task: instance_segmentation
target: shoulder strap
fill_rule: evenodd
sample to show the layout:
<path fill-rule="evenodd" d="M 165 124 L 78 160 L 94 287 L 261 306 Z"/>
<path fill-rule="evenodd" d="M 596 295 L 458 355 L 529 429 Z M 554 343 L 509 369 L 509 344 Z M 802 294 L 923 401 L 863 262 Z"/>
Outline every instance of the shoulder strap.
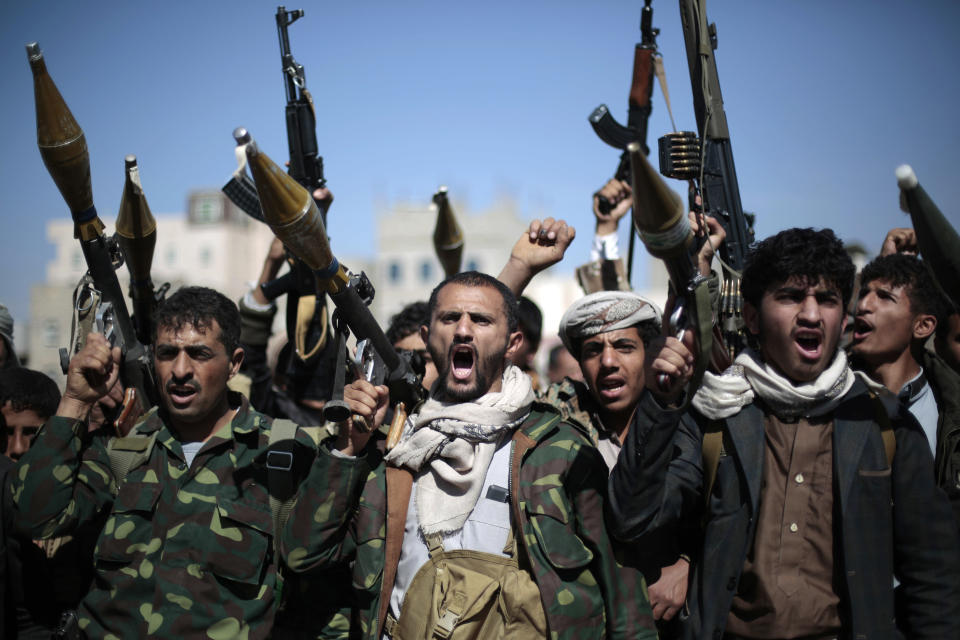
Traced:
<path fill-rule="evenodd" d="M 298 427 L 296 423 L 288 419 L 276 419 L 272 422 L 269 438 L 267 460 L 267 478 L 270 507 L 274 528 L 274 540 L 276 545 L 279 538 L 279 533 L 289 518 L 295 497 L 292 474 L 293 460 L 292 446 Z M 283 440 L 290 443 L 281 444 Z"/>
<path fill-rule="evenodd" d="M 712 419 L 708 424 L 704 433 L 701 452 L 705 491 L 703 497 L 704 501 L 703 520 L 707 519 L 709 511 L 709 503 L 719 464 L 719 460 L 723 451 L 723 427 L 721 422 Z"/>
<path fill-rule="evenodd" d="M 880 396 L 870 389 L 868 392 L 874 407 L 876 421 L 880 429 L 888 465 L 891 469 L 896 450 L 896 442 L 895 435 L 886 406 Z"/>
<path fill-rule="evenodd" d="M 154 431 L 149 435 L 135 433 L 127 436 L 110 438 L 107 444 L 107 452 L 110 462 L 110 466 L 118 487 L 123 482 L 130 471 L 148 460 L 151 454 L 158 432 Z"/>
<path fill-rule="evenodd" d="M 385 472 L 387 500 L 387 512 L 385 550 L 385 559 L 382 577 L 378 618 L 377 622 L 380 626 L 376 637 L 380 637 L 389 607 L 390 599 L 396 576 L 404 535 L 407 514 L 413 483 L 413 476 L 407 469 L 387 466 Z"/>

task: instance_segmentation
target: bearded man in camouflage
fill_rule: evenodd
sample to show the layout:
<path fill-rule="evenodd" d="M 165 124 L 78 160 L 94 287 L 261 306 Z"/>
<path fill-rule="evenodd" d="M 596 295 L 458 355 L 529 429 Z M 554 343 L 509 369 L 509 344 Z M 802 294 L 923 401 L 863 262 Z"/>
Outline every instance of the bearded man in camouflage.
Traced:
<path fill-rule="evenodd" d="M 24 455 L 12 484 L 19 528 L 35 539 L 66 535 L 82 524 L 107 517 L 95 550 L 96 583 L 78 607 L 79 627 L 90 638 L 184 637 L 261 638 L 269 636 L 274 622 L 278 564 L 272 545 L 273 525 L 267 485 L 267 457 L 271 420 L 251 409 L 244 397 L 227 389 L 227 381 L 237 373 L 244 355 L 238 346 L 241 319 L 234 303 L 211 289 L 187 287 L 167 299 L 157 310 L 154 360 L 161 405 L 146 414 L 126 438 L 115 438 L 104 429 L 89 435 L 85 421 L 91 407 L 117 383 L 121 349 L 111 347 L 102 335 L 90 333 L 85 346 L 70 361 L 66 387 L 56 415 L 43 426 L 30 450 Z M 117 456 L 108 452 L 108 443 L 112 449 L 141 450 L 140 460 L 125 473 L 112 468 Z M 313 440 L 301 430 L 296 432 L 296 444 L 314 450 Z"/>
<path fill-rule="evenodd" d="M 322 445 L 282 537 L 281 546 L 294 572 L 351 561 L 361 636 L 367 640 L 425 638 L 653 638 L 657 636 L 640 574 L 623 570 L 615 560 L 604 521 L 606 464 L 587 438 L 550 407 L 537 403 L 529 378 L 508 362 L 521 343 L 514 295 L 498 279 L 470 271 L 448 278 L 433 291 L 429 304 L 429 324 L 420 330 L 439 372 L 429 399 L 409 417 L 398 445 L 384 455 L 376 443 L 347 421 L 336 440 Z M 376 429 L 384 418 L 389 389 L 357 380 L 344 393 L 353 411 Z"/>

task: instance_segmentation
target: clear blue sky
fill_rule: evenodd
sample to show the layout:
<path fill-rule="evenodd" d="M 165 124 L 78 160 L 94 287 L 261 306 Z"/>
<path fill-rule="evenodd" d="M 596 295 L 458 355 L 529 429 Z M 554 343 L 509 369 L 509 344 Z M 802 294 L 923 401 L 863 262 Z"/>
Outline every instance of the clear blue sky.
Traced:
<path fill-rule="evenodd" d="M 585 117 L 602 101 L 623 121 L 642 1 L 584 2 L 580 0 L 464 3 L 417 0 L 409 2 L 307 2 L 287 5 L 307 12 L 289 31 L 294 54 L 305 67 L 318 112 L 317 136 L 336 201 L 329 217 L 334 252 L 343 255 L 369 254 L 375 201 L 428 198 L 440 183 L 475 210 L 489 205 L 502 193 L 513 194 L 526 218 L 549 213 L 576 224 L 579 234 L 567 260 L 572 266 L 585 260 L 592 229 L 590 194 L 614 172 L 619 154 L 596 139 Z M 274 159 L 282 160 L 286 150 L 274 3 L 250 1 L 56 2 L 5 2 L 0 10 L 3 161 L 0 176 L 0 297 L 21 324 L 29 315 L 29 284 L 42 280 L 53 250 L 45 239 L 45 223 L 70 215 L 36 151 L 33 86 L 23 44 L 39 40 L 53 77 L 85 133 L 90 150 L 95 203 L 103 215 L 113 217 L 121 195 L 124 154 L 138 155 L 144 188 L 154 213 L 183 212 L 189 189 L 221 186 L 234 168 L 232 129 L 243 124 Z M 756 213 L 760 238 L 790 226 L 833 227 L 844 239 L 877 250 L 886 230 L 909 222 L 898 210 L 894 167 L 907 161 L 950 220 L 956 224 L 959 83 L 955 55 L 960 3 L 950 0 L 853 0 L 844 2 L 743 0 L 708 4 L 708 16 L 719 28 L 718 64 L 744 207 Z M 678 128 L 695 129 L 677 2 L 653 1 Z M 651 144 L 671 127 L 657 87 L 649 137 Z"/>

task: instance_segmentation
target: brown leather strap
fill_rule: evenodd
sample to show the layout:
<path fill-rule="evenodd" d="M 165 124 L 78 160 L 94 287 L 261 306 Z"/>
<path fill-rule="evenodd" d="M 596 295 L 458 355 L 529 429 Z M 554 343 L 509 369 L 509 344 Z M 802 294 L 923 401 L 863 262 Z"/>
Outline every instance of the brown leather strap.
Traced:
<path fill-rule="evenodd" d="M 382 579 L 378 620 L 379 629 L 376 637 L 381 637 L 396 576 L 404 535 L 407 512 L 412 489 L 413 477 L 408 470 L 387 466 L 386 473 L 387 511 L 385 551 L 385 560 Z"/>

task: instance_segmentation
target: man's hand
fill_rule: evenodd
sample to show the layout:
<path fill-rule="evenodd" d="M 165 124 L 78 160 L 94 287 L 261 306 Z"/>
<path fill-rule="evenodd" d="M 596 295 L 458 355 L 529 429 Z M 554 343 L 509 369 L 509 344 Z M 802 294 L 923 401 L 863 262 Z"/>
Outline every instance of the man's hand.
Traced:
<path fill-rule="evenodd" d="M 312 196 L 318 207 L 323 215 L 326 215 L 334 199 L 333 193 L 326 187 L 315 189 Z"/>
<path fill-rule="evenodd" d="M 608 235 L 617 231 L 619 220 L 632 208 L 632 188 L 628 182 L 615 179 L 610 180 L 599 190 L 593 196 L 593 210 L 596 220 L 596 235 Z M 612 206 L 611 210 L 606 213 L 601 213 L 600 206 L 600 196 L 605 198 Z"/>
<path fill-rule="evenodd" d="M 497 278 L 519 296 L 533 277 L 539 272 L 560 261 L 575 236 L 575 228 L 566 224 L 565 220 L 557 220 L 550 217 L 541 220 L 533 220 L 525 233 L 515 244 L 508 260 Z"/>
<path fill-rule="evenodd" d="M 703 277 L 708 277 L 711 272 L 711 264 L 716 251 L 725 239 L 726 232 L 721 223 L 711 216 L 702 216 L 707 228 L 708 237 L 707 240 L 699 250 L 697 258 L 698 269 Z M 693 212 L 689 212 L 688 215 L 693 233 L 697 235 L 700 231 L 699 216 Z"/>
<path fill-rule="evenodd" d="M 112 348 L 104 336 L 98 333 L 89 333 L 83 348 L 70 360 L 67 376 L 66 387 L 57 410 L 57 415 L 74 419 L 85 419 L 93 405 L 101 398 L 108 395 L 118 380 L 121 360 L 121 351 L 119 347 Z"/>
<path fill-rule="evenodd" d="M 687 593 L 689 570 L 689 564 L 686 559 L 680 558 L 672 565 L 662 568 L 660 578 L 647 589 L 655 620 L 671 620 L 684 605 Z"/>
<path fill-rule="evenodd" d="M 881 250 L 880 255 L 885 256 L 897 253 L 902 253 L 915 256 L 918 252 L 918 247 L 916 234 L 912 228 L 894 228 L 889 231 L 884 240 Z"/>
<path fill-rule="evenodd" d="M 373 432 L 379 429 L 385 416 L 389 398 L 389 389 L 383 385 L 375 386 L 366 380 L 358 379 L 344 387 L 344 399 L 350 407 L 352 414 L 363 418 L 369 426 L 369 430 L 361 430 L 358 425 L 354 425 L 353 417 L 349 418 L 345 423 L 341 423 L 336 444 L 336 448 L 345 454 L 354 456 L 359 454 L 367 444 Z"/>
<path fill-rule="evenodd" d="M 662 337 L 652 340 L 647 351 L 645 370 L 645 385 L 663 406 L 669 405 L 678 397 L 693 374 L 695 361 L 693 353 L 694 345 L 694 333 L 688 329 L 684 334 L 682 342 L 673 336 Z M 667 383 L 661 386 L 660 380 L 663 374 Z"/>
<path fill-rule="evenodd" d="M 261 285 L 271 282 L 276 278 L 286 259 L 286 255 L 283 244 L 279 238 L 274 237 L 268 250 L 257 284 L 252 291 L 252 296 L 255 301 L 262 305 L 266 305 L 271 302 L 267 299 L 262 290 Z"/>

